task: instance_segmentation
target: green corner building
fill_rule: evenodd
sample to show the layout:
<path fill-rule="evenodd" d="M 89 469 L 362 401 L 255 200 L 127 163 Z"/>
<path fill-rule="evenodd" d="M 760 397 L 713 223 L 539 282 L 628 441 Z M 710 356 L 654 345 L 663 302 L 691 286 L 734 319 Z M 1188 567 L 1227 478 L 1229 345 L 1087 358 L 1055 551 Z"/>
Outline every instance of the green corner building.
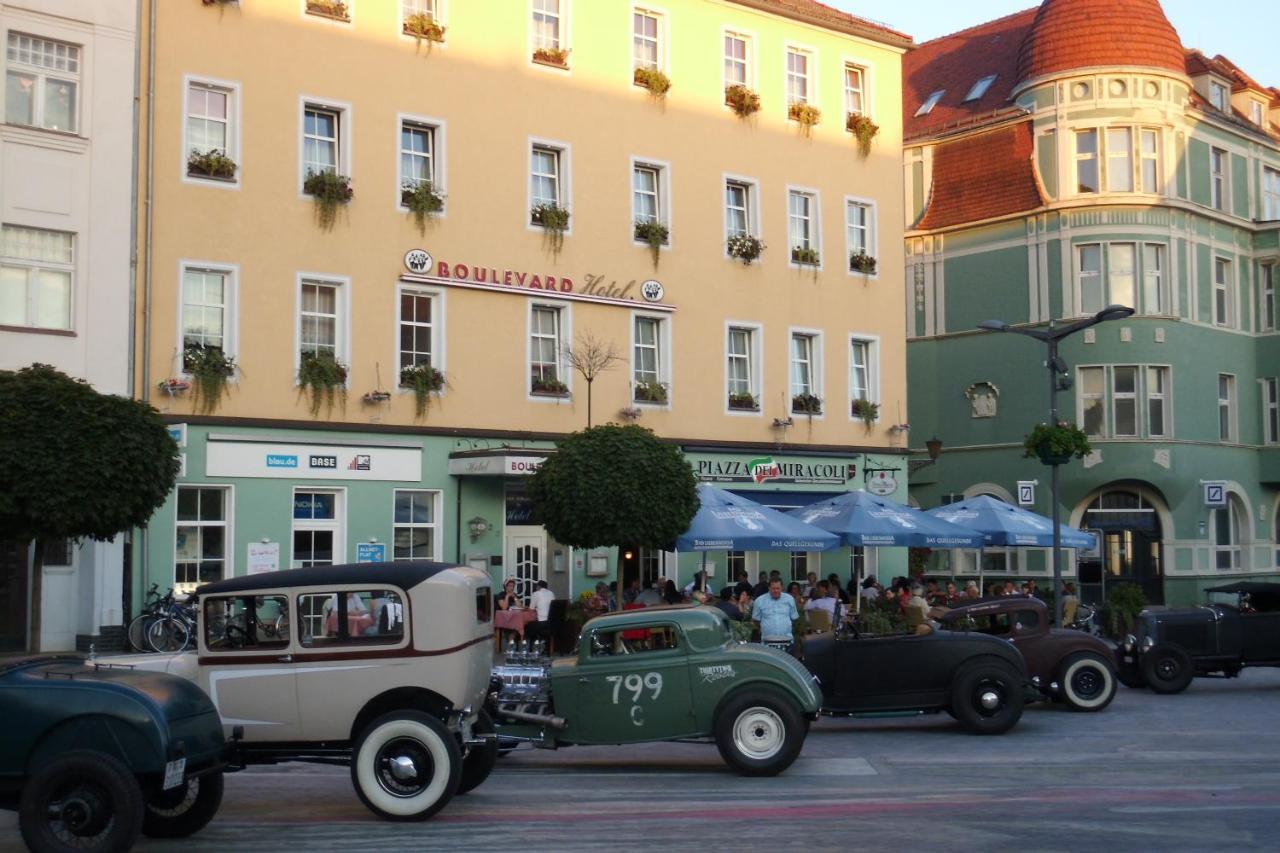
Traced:
<path fill-rule="evenodd" d="M 1110 303 L 1135 308 L 1132 318 L 1100 324 L 1063 340 L 1061 354 L 1068 368 L 1058 398 L 1060 418 L 1080 424 L 1090 434 L 1094 453 L 1061 468 L 1060 508 L 1064 522 L 1101 533 L 1096 552 L 1067 553 L 1063 572 L 1078 579 L 1084 601 L 1105 601 L 1106 589 L 1124 581 L 1141 585 L 1150 603 L 1185 605 L 1203 600 L 1202 590 L 1226 578 L 1275 576 L 1280 569 L 1280 305 L 1280 90 L 1261 85 L 1227 59 L 1185 49 L 1156 0 L 1046 0 L 1041 6 L 924 44 L 904 59 L 908 365 L 912 435 L 940 439 L 944 449 L 936 464 L 913 463 L 911 500 L 927 508 L 986 493 L 1015 503 L 1021 483 L 1032 483 L 1033 510 L 1050 515 L 1050 469 L 1023 455 L 1023 438 L 1050 411 L 1045 345 L 1024 336 L 977 331 L 988 318 L 1031 329 L 1092 316 Z M 1001 577 L 1046 577 L 1051 573 L 1044 551 L 987 549 L 980 565 L 958 560 L 946 569 Z"/>

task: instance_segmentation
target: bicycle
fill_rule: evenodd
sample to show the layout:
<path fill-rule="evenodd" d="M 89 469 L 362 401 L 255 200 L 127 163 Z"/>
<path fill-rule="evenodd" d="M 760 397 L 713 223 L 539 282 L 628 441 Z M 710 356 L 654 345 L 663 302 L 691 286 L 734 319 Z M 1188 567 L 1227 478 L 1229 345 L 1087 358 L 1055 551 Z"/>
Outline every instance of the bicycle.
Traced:
<path fill-rule="evenodd" d="M 194 610 L 190 606 L 175 600 L 171 591 L 163 600 L 160 610 L 154 617 L 146 633 L 146 640 L 149 647 L 157 653 L 174 653 L 182 651 L 190 644 L 194 636 L 196 621 Z"/>
<path fill-rule="evenodd" d="M 127 630 L 128 642 L 132 649 L 139 652 L 146 652 L 152 650 L 146 639 L 149 627 L 158 614 L 164 600 L 166 596 L 161 596 L 158 591 L 158 584 L 153 583 L 147 593 L 147 601 L 143 606 L 140 613 L 130 623 Z"/>

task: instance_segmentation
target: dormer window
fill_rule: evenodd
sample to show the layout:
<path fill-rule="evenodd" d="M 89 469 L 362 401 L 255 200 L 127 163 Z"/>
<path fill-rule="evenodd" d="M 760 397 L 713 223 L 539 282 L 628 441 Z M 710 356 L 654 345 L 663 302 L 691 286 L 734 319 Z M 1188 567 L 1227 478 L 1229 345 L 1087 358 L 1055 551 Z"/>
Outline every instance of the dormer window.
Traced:
<path fill-rule="evenodd" d="M 984 96 L 998 75 L 993 74 L 981 78 L 977 80 L 969 91 L 964 99 L 965 103 L 978 100 Z"/>
<path fill-rule="evenodd" d="M 930 95 L 921 105 L 914 115 L 917 117 L 929 114 L 945 94 L 945 90 L 937 90 Z"/>
<path fill-rule="evenodd" d="M 1220 111 L 1227 112 L 1229 99 L 1227 87 L 1220 83 L 1211 80 L 1209 84 L 1210 100 L 1211 104 Z"/>
<path fill-rule="evenodd" d="M 1264 107 L 1261 101 L 1250 100 L 1250 118 L 1253 123 L 1259 126 L 1264 126 Z"/>

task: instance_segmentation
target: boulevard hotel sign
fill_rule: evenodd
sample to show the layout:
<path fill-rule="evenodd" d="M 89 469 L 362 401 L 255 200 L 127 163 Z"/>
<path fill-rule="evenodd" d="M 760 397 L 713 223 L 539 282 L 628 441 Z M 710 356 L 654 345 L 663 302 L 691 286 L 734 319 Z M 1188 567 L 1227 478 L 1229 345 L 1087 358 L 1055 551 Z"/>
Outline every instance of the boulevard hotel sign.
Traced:
<path fill-rule="evenodd" d="M 600 274 L 586 273 L 579 281 L 573 278 L 513 269 L 454 262 L 448 259 L 436 258 L 424 249 L 413 249 L 404 254 L 405 273 L 401 280 L 536 296 L 541 295 L 570 300 L 632 306 L 638 301 L 645 303 L 649 309 L 657 311 L 675 311 L 674 306 L 664 303 L 665 289 L 659 281 L 652 279 L 641 281 L 633 279 L 623 285 Z"/>

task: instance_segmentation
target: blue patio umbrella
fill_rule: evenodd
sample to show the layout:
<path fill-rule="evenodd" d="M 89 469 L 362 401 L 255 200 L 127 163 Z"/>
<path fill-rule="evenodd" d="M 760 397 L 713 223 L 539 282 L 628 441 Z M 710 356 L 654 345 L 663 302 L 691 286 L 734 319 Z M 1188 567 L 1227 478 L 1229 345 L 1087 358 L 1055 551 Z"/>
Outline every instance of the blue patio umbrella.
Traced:
<path fill-rule="evenodd" d="M 982 535 L 934 517 L 920 510 L 862 491 L 855 491 L 839 494 L 810 505 L 791 510 L 786 514 L 839 536 L 845 545 L 951 548 L 980 548 L 983 543 Z"/>
<path fill-rule="evenodd" d="M 929 515 L 982 534 L 985 546 L 1053 547 L 1053 527 L 1051 519 L 1007 503 L 987 495 L 984 495 L 929 510 Z M 1065 548 L 1088 549 L 1096 547 L 1096 536 L 1061 524 L 1061 546 Z"/>
<path fill-rule="evenodd" d="M 822 551 L 840 546 L 839 537 L 777 511 L 708 484 L 700 484 L 697 488 L 701 505 L 686 532 L 676 539 L 676 549 L 684 551 L 747 550 L 754 551 Z"/>

